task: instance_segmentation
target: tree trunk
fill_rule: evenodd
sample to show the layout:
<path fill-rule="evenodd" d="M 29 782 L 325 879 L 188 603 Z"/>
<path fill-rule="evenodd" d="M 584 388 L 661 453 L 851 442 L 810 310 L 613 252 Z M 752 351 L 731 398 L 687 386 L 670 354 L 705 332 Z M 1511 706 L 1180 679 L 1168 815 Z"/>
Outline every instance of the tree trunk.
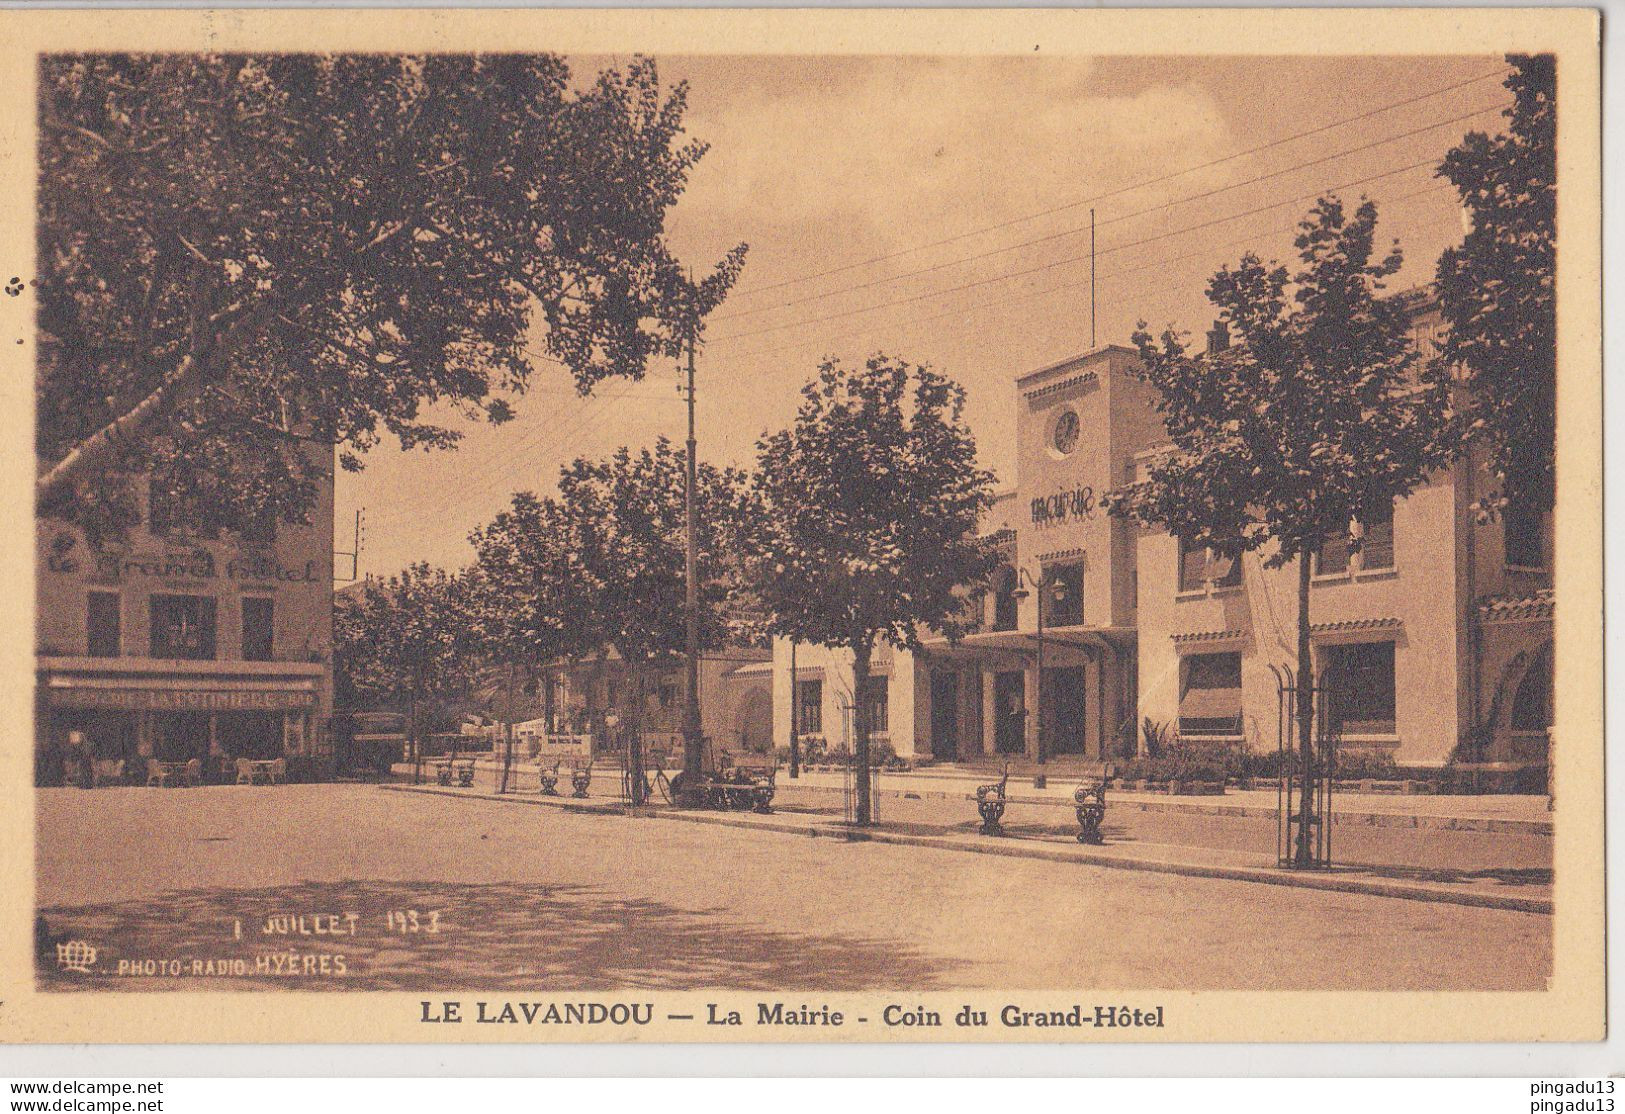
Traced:
<path fill-rule="evenodd" d="M 542 697 L 543 720 L 547 733 L 554 733 L 557 729 L 557 710 L 555 702 L 555 688 L 551 673 L 547 671 L 547 667 L 532 666 L 527 673 L 527 680 L 533 684 L 540 686 Z"/>
<path fill-rule="evenodd" d="M 504 743 L 499 792 L 505 794 L 508 790 L 513 760 L 514 738 L 514 724 L 516 709 L 515 680 L 516 666 L 510 661 L 507 666 L 506 691 L 506 711 L 503 735 Z M 493 737 L 493 750 L 496 744 Z"/>
<path fill-rule="evenodd" d="M 415 696 L 410 696 L 408 703 L 407 723 L 408 733 L 408 744 L 411 752 L 413 764 L 413 784 L 422 784 L 422 746 L 417 714 L 417 702 Z"/>
<path fill-rule="evenodd" d="M 854 753 L 856 788 L 856 823 L 861 826 L 869 826 L 872 820 L 870 771 L 870 728 L 865 699 L 868 683 L 872 649 L 871 644 L 865 642 L 854 649 L 853 673 L 854 725 L 855 730 Z"/>
<path fill-rule="evenodd" d="M 625 765 L 629 803 L 635 807 L 645 803 L 641 738 L 646 697 L 645 671 L 641 666 L 634 670 L 634 701 L 623 728 L 625 747 Z"/>
<path fill-rule="evenodd" d="M 796 643 L 792 638 L 790 648 L 790 694 L 789 717 L 790 730 L 789 747 L 789 777 L 797 780 L 800 774 L 799 717 L 799 686 Z"/>
<path fill-rule="evenodd" d="M 1296 713 L 1302 777 L 1299 810 L 1298 836 L 1295 859 L 1299 867 L 1312 866 L 1314 846 L 1312 839 L 1314 772 L 1314 681 L 1311 653 L 1309 610 L 1311 578 L 1310 554 L 1299 554 Z"/>

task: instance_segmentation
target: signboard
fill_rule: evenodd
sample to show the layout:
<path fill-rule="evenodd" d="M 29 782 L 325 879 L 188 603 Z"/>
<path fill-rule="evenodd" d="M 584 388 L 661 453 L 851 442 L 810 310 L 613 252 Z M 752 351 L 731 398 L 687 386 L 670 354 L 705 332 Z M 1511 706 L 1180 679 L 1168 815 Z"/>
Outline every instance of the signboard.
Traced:
<path fill-rule="evenodd" d="M 1096 496 L 1091 486 L 1082 486 L 1074 489 L 1032 499 L 1030 505 L 1031 522 L 1038 526 L 1046 526 L 1091 518 L 1096 506 Z"/>
<path fill-rule="evenodd" d="M 99 576 L 109 579 L 142 576 L 163 579 L 211 580 L 221 577 L 233 581 L 261 581 L 271 583 L 311 583 L 318 579 L 317 561 L 309 560 L 298 566 L 286 566 L 270 555 L 240 556 L 227 561 L 222 568 L 217 566 L 212 554 L 204 549 L 188 554 L 158 556 L 104 554 L 97 557 L 96 571 Z"/>
<path fill-rule="evenodd" d="M 50 688 L 50 702 L 53 706 L 117 710 L 200 711 L 264 710 L 305 710 L 315 705 L 316 693 L 306 690 L 243 690 L 98 688 Z"/>
<path fill-rule="evenodd" d="M 178 580 L 203 581 L 220 579 L 252 583 L 256 586 L 274 586 L 279 583 L 316 583 L 323 579 L 316 560 L 310 559 L 298 564 L 286 565 L 274 554 L 262 553 L 239 554 L 220 564 L 209 549 L 197 548 L 188 552 L 148 553 L 93 552 L 89 556 L 89 576 L 100 582 L 118 582 L 128 578 L 143 577 L 169 581 Z M 65 574 L 77 573 L 85 564 L 77 554 L 78 540 L 70 533 L 62 532 L 52 539 L 45 561 L 49 572 Z"/>

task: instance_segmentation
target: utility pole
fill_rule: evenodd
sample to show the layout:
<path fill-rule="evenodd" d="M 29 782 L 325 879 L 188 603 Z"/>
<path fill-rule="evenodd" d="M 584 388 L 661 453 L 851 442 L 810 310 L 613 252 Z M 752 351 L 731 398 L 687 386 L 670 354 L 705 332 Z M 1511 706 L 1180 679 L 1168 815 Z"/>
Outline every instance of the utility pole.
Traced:
<path fill-rule="evenodd" d="M 335 551 L 335 558 L 339 557 L 348 556 L 352 558 L 352 567 L 350 577 L 342 578 L 337 575 L 337 564 L 335 560 L 334 583 L 352 583 L 359 579 L 359 554 L 362 548 L 364 508 L 358 508 L 355 513 L 353 542 L 351 551 Z"/>
<path fill-rule="evenodd" d="M 789 720 L 790 724 L 789 757 L 790 764 L 789 775 L 792 779 L 798 779 L 800 770 L 799 735 L 799 679 L 797 667 L 797 645 L 795 639 L 790 640 L 790 703 Z"/>
<path fill-rule="evenodd" d="M 692 322 L 689 332 L 686 377 L 687 421 L 688 425 L 685 486 L 686 534 L 685 561 L 685 598 L 687 686 L 683 723 L 685 783 L 696 788 L 703 773 L 703 742 L 698 690 L 700 641 L 697 572 L 697 449 L 695 427 L 695 354 L 697 322 Z"/>

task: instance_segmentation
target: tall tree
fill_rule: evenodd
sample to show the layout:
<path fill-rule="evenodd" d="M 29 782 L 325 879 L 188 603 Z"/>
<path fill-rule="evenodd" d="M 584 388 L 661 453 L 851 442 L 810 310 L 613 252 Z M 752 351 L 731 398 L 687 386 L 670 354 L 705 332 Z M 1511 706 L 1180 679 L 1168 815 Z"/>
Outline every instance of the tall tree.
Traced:
<path fill-rule="evenodd" d="M 364 582 L 359 596 L 340 597 L 334 618 L 336 688 L 357 700 L 407 707 L 413 754 L 420 757 L 424 725 L 433 721 L 435 709 L 465 694 L 475 677 L 477 661 L 473 639 L 471 603 L 466 578 L 420 562 L 389 578 Z"/>
<path fill-rule="evenodd" d="M 1360 523 L 1387 519 L 1396 499 L 1404 496 L 1449 462 L 1458 445 L 1445 375 L 1438 366 L 1421 362 L 1410 338 L 1410 307 L 1404 299 L 1381 296 L 1386 281 L 1403 262 L 1397 243 L 1386 257 L 1375 254 L 1377 207 L 1366 200 L 1348 217 L 1340 200 L 1326 196 L 1299 225 L 1297 273 L 1246 254 L 1235 268 L 1223 267 L 1208 284 L 1207 296 L 1239 343 L 1221 352 L 1190 351 L 1172 327 L 1155 339 L 1142 322 L 1134 337 L 1142 361 L 1138 374 L 1155 389 L 1173 447 L 1144 480 L 1109 492 L 1104 503 L 1112 513 L 1166 529 L 1238 560 L 1242 552 L 1263 551 L 1266 568 L 1298 561 L 1296 676 L 1297 731 L 1302 773 L 1300 815 L 1312 817 L 1313 717 L 1310 617 L 1311 557 L 1329 540 L 1348 538 L 1353 549 L 1361 546 Z M 1312 857 L 1308 823 L 1302 823 L 1295 858 L 1306 866 Z"/>
<path fill-rule="evenodd" d="M 573 530 L 573 523 L 558 501 L 523 491 L 514 495 L 510 507 L 469 535 L 477 556 L 470 582 L 476 620 L 475 629 L 482 659 L 501 668 L 515 668 L 523 678 L 527 692 L 540 686 L 542 668 L 560 659 L 578 659 L 605 645 L 603 620 L 609 616 L 599 607 L 604 591 Z"/>
<path fill-rule="evenodd" d="M 681 655 L 686 645 L 685 554 L 685 457 L 663 436 L 650 448 L 636 452 L 624 447 L 603 462 L 578 460 L 562 470 L 558 503 L 593 597 L 594 633 L 629 666 L 636 689 L 634 708 L 641 709 L 648 668 Z M 698 516 L 697 542 L 701 649 L 714 650 L 749 636 L 747 590 L 740 556 L 748 539 L 761 528 L 761 516 L 744 472 L 702 464 L 697 469 L 696 497 Z M 693 746 L 685 756 L 685 769 L 691 778 L 700 772 L 702 756 Z"/>
<path fill-rule="evenodd" d="M 853 652 L 858 818 L 864 825 L 871 821 L 870 724 L 865 699 L 876 644 L 918 649 L 922 630 L 957 636 L 965 629 L 964 586 L 982 584 L 997 565 L 997 552 L 976 534 L 981 516 L 990 505 L 993 475 L 977 465 L 975 440 L 963 417 L 965 394 L 961 386 L 932 369 L 878 354 L 858 369 L 824 361 L 817 379 L 806 385 L 794 424 L 760 440 L 756 485 L 764 504 L 764 527 L 754 548 L 755 577 L 773 633 L 801 642 L 844 648 Z"/>
<path fill-rule="evenodd" d="M 686 87 L 663 88 L 651 61 L 639 60 L 576 88 L 564 60 L 552 55 L 53 55 L 40 61 L 39 323 L 41 330 L 37 495 L 43 512 L 81 522 L 93 533 L 116 531 L 139 517 L 133 476 L 150 472 L 177 501 L 237 525 L 271 513 L 300 522 L 332 457 L 300 446 L 340 444 L 340 464 L 351 470 L 386 431 L 407 447 L 451 447 L 459 433 L 424 416 L 436 403 L 475 418 L 505 420 L 532 371 L 531 336 L 587 390 L 609 376 L 640 377 L 650 357 L 676 355 L 694 317 L 719 301 L 742 266 L 743 246 L 694 284 L 664 243 L 665 221 L 705 145 L 681 139 Z"/>
<path fill-rule="evenodd" d="M 1504 82 L 1515 98 L 1506 113 L 1507 131 L 1492 138 L 1481 132 L 1470 133 L 1447 156 L 1437 172 L 1455 186 L 1473 224 L 1460 247 L 1445 250 L 1438 263 L 1437 280 L 1442 310 L 1450 326 L 1441 355 L 1467 372 L 1472 429 L 1487 447 L 1499 484 L 1480 501 L 1481 509 L 1493 511 L 1511 501 L 1545 510 L 1552 506 L 1555 493 L 1556 360 L 1556 59 L 1550 55 L 1509 55 L 1512 71 Z"/>

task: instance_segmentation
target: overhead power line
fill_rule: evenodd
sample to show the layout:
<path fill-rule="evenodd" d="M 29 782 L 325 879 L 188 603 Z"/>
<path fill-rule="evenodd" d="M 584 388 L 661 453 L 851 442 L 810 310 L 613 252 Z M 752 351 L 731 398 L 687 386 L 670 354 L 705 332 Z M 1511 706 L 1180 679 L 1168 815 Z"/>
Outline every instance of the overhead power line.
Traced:
<path fill-rule="evenodd" d="M 1504 103 L 1482 106 L 1473 111 L 1250 178 L 1116 216 L 1099 222 L 1099 226 L 1111 225 L 1260 183 L 1454 124 L 1494 111 L 1504 110 Z M 761 307 L 729 315 L 719 315 L 717 320 L 728 320 L 879 286 L 1081 234 L 1090 230 L 1088 225 L 1080 225 L 1014 244 L 935 264 L 910 271 L 791 300 L 774 306 Z M 750 331 L 711 338 L 715 343 L 796 326 L 794 322 Z"/>
<path fill-rule="evenodd" d="M 713 344 L 805 327 L 864 313 L 922 301 L 1050 270 L 1087 260 L 1089 255 L 1072 256 L 939 289 L 810 318 L 713 339 Z M 1273 202 L 1257 207 L 1108 247 L 1097 252 L 1097 256 L 1105 256 L 1288 205 L 1313 200 L 1322 194 L 1365 184 L 1435 164 L 1437 160 L 1431 158 L 1404 166 Z"/>
<path fill-rule="evenodd" d="M 1094 203 L 1278 147 L 1296 140 L 1319 134 L 1393 110 L 1423 101 L 1493 78 L 1503 77 L 1511 71 L 1503 67 L 1420 94 L 1393 102 L 1252 147 L 1108 191 L 946 237 L 819 271 L 734 291 L 733 297 L 743 298 L 861 268 L 988 233 Z"/>
<path fill-rule="evenodd" d="M 1080 289 L 1089 285 L 1089 279 L 1085 278 L 950 309 L 942 312 L 900 321 L 875 323 L 833 336 L 823 336 L 732 354 L 729 359 L 744 359 L 775 354 L 872 334 L 880 330 L 907 329 L 951 317 L 963 318 L 984 311 L 998 311 L 1012 304 L 1052 294 Z M 1171 256 L 1162 257 L 1099 276 L 1096 281 L 1102 284 L 1115 281 L 1128 275 L 1166 267 L 1170 264 L 1206 256 L 1219 249 L 1253 242 L 1260 237 L 1295 231 L 1298 225 L 1294 224 L 1252 231 L 1230 240 Z M 1431 193 L 1452 191 L 1449 183 L 1435 182 L 1423 188 L 1386 200 L 1384 205 L 1397 205 Z M 948 330 L 948 335 L 956 335 L 970 328 L 987 324 L 981 320 L 967 320 L 962 328 Z"/>

